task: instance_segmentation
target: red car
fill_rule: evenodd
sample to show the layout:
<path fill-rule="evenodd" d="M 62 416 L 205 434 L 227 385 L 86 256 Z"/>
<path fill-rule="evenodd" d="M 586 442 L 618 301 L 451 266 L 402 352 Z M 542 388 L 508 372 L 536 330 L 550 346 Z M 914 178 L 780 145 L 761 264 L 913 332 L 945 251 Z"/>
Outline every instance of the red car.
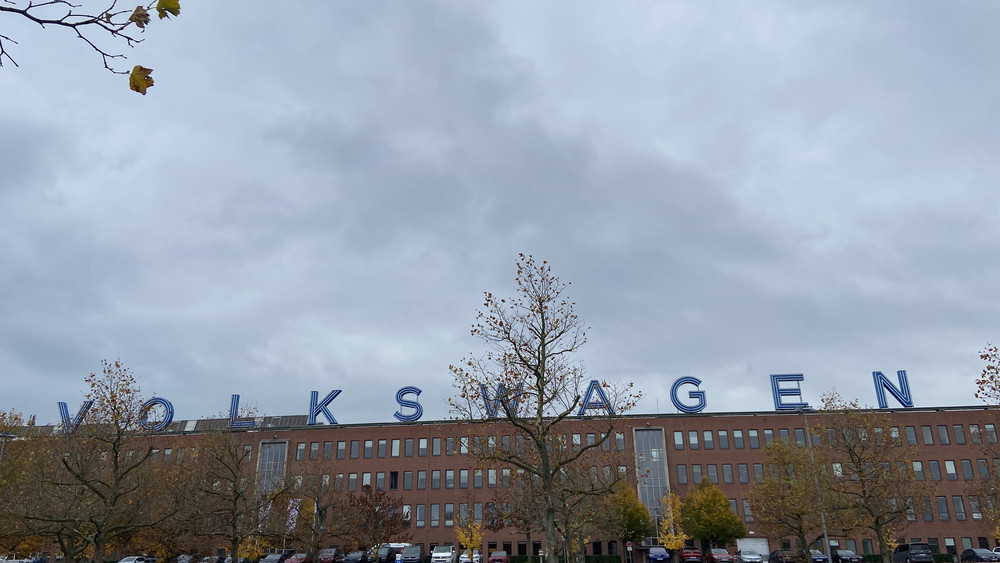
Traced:
<path fill-rule="evenodd" d="M 703 563 L 703 556 L 700 549 L 693 547 L 684 547 L 682 550 L 680 559 L 682 563 Z"/>
<path fill-rule="evenodd" d="M 505 551 L 501 550 L 491 552 L 488 559 L 488 563 L 510 563 L 510 555 Z"/>
<path fill-rule="evenodd" d="M 709 550 L 705 557 L 706 563 L 734 563 L 734 556 L 724 549 L 720 548 L 714 548 Z"/>
<path fill-rule="evenodd" d="M 327 548 L 320 552 L 317 559 L 318 563 L 339 563 L 343 558 L 345 554 L 340 549 L 334 548 Z"/>

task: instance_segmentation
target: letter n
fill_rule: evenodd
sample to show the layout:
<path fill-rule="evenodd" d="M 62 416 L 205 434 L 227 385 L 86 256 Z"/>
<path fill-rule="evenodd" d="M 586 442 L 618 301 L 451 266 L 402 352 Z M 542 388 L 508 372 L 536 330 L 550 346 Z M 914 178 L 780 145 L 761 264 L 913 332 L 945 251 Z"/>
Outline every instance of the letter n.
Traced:
<path fill-rule="evenodd" d="M 907 408 L 913 408 L 913 403 L 905 369 L 897 371 L 899 387 L 894 386 L 882 372 L 878 371 L 873 372 L 873 377 L 878 405 L 882 409 L 888 408 L 887 398 L 885 392 L 887 390 L 903 406 Z"/>

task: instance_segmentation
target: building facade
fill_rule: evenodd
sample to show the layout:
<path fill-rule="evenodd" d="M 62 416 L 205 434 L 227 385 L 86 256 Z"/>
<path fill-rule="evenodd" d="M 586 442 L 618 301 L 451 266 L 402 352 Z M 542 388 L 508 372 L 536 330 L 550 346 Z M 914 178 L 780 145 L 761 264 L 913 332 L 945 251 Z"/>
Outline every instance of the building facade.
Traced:
<path fill-rule="evenodd" d="M 400 497 L 411 518 L 412 542 L 424 545 L 425 553 L 438 544 L 458 544 L 454 525 L 461 514 L 482 518 L 497 489 L 510 485 L 504 470 L 481 465 L 469 452 L 470 444 L 487 439 L 481 424 L 451 421 L 308 426 L 305 416 L 259 418 L 255 428 L 232 430 L 245 436 L 245 450 L 255 458 L 258 478 L 264 481 L 294 476 L 309 464 L 329 466 L 329 477 L 351 491 L 367 485 L 384 489 Z M 607 443 L 609 450 L 620 454 L 617 470 L 624 473 L 654 517 L 660 513 L 663 493 L 673 492 L 683 497 L 704 477 L 717 484 L 729 499 L 732 510 L 743 519 L 751 537 L 757 534 L 747 492 L 765 473 L 764 445 L 782 438 L 802 447 L 810 447 L 809 431 L 812 413 L 778 411 L 774 412 L 635 415 L 624 417 Z M 881 409 L 892 417 L 902 443 L 918 447 L 918 455 L 912 462 L 915 477 L 936 483 L 935 497 L 910 514 L 901 541 L 926 541 L 937 551 L 957 553 L 968 547 L 992 547 L 998 544 L 984 522 L 981 502 L 975 484 L 1000 470 L 988 453 L 988 446 L 997 444 L 996 411 L 981 407 Z M 484 550 L 503 549 L 515 555 L 537 554 L 542 547 L 540 535 L 525 537 L 505 530 L 484 533 Z M 169 457 L 185 436 L 216 428 L 226 420 L 177 421 L 161 436 L 161 456 Z M 846 537 L 831 535 L 831 544 L 867 555 L 879 551 L 872 538 L 860 533 Z M 595 539 L 587 547 L 588 554 L 615 554 L 622 548 L 606 538 Z M 570 443 L 588 443 L 599 437 L 574 432 L 572 422 L 566 428 Z M 782 548 L 782 538 L 769 538 L 771 549 Z"/>

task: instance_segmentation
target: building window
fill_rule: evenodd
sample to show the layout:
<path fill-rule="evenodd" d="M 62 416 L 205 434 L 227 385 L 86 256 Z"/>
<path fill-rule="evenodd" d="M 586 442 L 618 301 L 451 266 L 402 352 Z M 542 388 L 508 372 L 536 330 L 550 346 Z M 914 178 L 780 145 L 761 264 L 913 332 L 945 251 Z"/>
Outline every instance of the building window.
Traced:
<path fill-rule="evenodd" d="M 247 461 L 251 460 L 252 454 L 252 445 L 244 445 L 244 457 Z M 184 450 L 179 448 L 178 453 L 178 459 L 180 459 Z"/>
<path fill-rule="evenodd" d="M 674 441 L 674 450 L 684 450 L 684 439 L 682 431 L 673 431 Z"/>
<path fill-rule="evenodd" d="M 921 425 L 921 431 L 924 445 L 934 445 L 934 440 L 932 430 L 930 425 Z"/>
<path fill-rule="evenodd" d="M 385 472 L 376 472 L 376 481 L 375 486 L 377 490 L 385 490 Z"/>
<path fill-rule="evenodd" d="M 368 459 L 372 457 L 374 444 L 373 440 L 364 440 L 364 458 Z"/>
<path fill-rule="evenodd" d="M 310 460 L 319 460 L 319 442 L 310 442 Z"/>
<path fill-rule="evenodd" d="M 760 444 L 758 435 L 758 431 L 756 429 L 752 429 L 748 431 L 749 444 L 751 449 L 760 449 Z"/>
<path fill-rule="evenodd" d="M 779 429 L 779 438 L 785 442 L 789 442 L 790 440 L 789 430 L 787 429 Z"/>
<path fill-rule="evenodd" d="M 984 427 L 986 432 L 987 438 L 989 443 L 998 443 L 998 438 L 997 433 L 995 427 L 995 425 L 991 423 L 992 424 L 985 424 Z"/>
<path fill-rule="evenodd" d="M 469 450 L 469 439 L 466 435 L 460 438 L 460 454 L 468 454 Z"/>
<path fill-rule="evenodd" d="M 492 488 L 496 487 L 498 482 L 497 479 L 497 469 L 487 469 L 487 483 L 488 487 Z"/>
<path fill-rule="evenodd" d="M 957 469 L 954 460 L 945 460 L 945 473 L 948 480 L 958 480 Z"/>
<path fill-rule="evenodd" d="M 733 473 L 733 469 L 732 464 L 722 464 L 723 474 L 723 482 L 727 484 L 731 484 L 734 482 Z"/>
<path fill-rule="evenodd" d="M 430 507 L 431 511 L 430 518 L 430 527 L 438 527 L 440 523 L 440 504 L 431 504 Z"/>
<path fill-rule="evenodd" d="M 416 520 L 415 524 L 417 528 L 421 528 L 425 526 L 425 504 L 417 504 L 416 507 Z"/>
<path fill-rule="evenodd" d="M 714 449 L 713 432 L 710 430 L 703 430 L 703 439 L 704 449 L 709 450 Z"/>
<path fill-rule="evenodd" d="M 346 458 L 346 441 L 338 441 L 337 450 L 337 459 L 342 460 Z"/>
<path fill-rule="evenodd" d="M 714 484 L 718 484 L 718 477 L 717 468 L 716 464 L 709 464 L 706 466 L 707 472 L 707 476 L 710 482 Z"/>
<path fill-rule="evenodd" d="M 454 525 L 454 504 L 448 503 L 444 505 L 444 526 L 449 527 Z"/>
<path fill-rule="evenodd" d="M 387 454 L 387 440 L 383 439 L 379 439 L 377 443 L 377 458 L 385 458 Z"/>
<path fill-rule="evenodd" d="M 389 489 L 393 491 L 398 490 L 399 482 L 399 475 L 398 471 L 393 471 L 389 473 Z"/>
<path fill-rule="evenodd" d="M 950 445 L 950 439 L 947 425 L 937 425 L 938 436 L 938 440 L 939 444 L 944 445 Z"/>
<path fill-rule="evenodd" d="M 323 460 L 331 460 L 333 456 L 333 441 L 328 441 L 323 443 Z"/>
<path fill-rule="evenodd" d="M 794 429 L 795 439 L 796 444 L 800 447 L 806 447 L 805 429 L 799 428 Z"/>
<path fill-rule="evenodd" d="M 688 442 L 690 450 L 698 450 L 699 448 L 698 432 L 694 430 L 688 431 Z"/>
<path fill-rule="evenodd" d="M 730 445 L 729 444 L 729 438 L 727 430 L 718 430 L 718 438 L 719 448 L 724 450 L 729 449 Z"/>
<path fill-rule="evenodd" d="M 745 484 L 749 483 L 749 474 L 748 465 L 745 463 L 741 463 L 737 465 L 739 483 Z"/>
<path fill-rule="evenodd" d="M 953 425 L 953 431 L 955 438 L 955 443 L 958 445 L 966 445 L 966 440 L 963 426 L 959 424 L 956 425 Z"/>
<path fill-rule="evenodd" d="M 949 521 L 950 517 L 948 505 L 947 498 L 943 496 L 937 496 L 936 499 L 938 512 L 940 522 Z"/>
<path fill-rule="evenodd" d="M 916 431 L 914 426 L 906 426 L 904 430 L 905 430 L 906 440 L 908 445 L 917 445 Z"/>
<path fill-rule="evenodd" d="M 358 475 L 357 473 L 349 473 L 348 478 L 348 491 L 354 492 L 357 491 L 357 487 Z"/>
<path fill-rule="evenodd" d="M 475 469 L 473 472 L 473 488 L 483 488 L 483 473 L 482 469 Z"/>
<path fill-rule="evenodd" d="M 677 479 L 678 483 L 683 485 L 688 483 L 687 464 L 678 464 L 677 467 Z"/>
<path fill-rule="evenodd" d="M 296 448 L 296 461 L 303 461 L 305 458 L 306 444 L 303 442 L 298 442 Z"/>
<path fill-rule="evenodd" d="M 412 488 L 413 475 L 412 471 L 404 471 L 403 476 L 403 490 L 411 490 Z"/>
<path fill-rule="evenodd" d="M 446 442 L 445 451 L 446 455 L 454 455 L 455 451 L 455 437 L 447 437 Z"/>
<path fill-rule="evenodd" d="M 616 451 L 625 451 L 625 434 L 622 432 L 618 432 L 616 435 Z"/>
<path fill-rule="evenodd" d="M 468 489 L 469 479 L 469 469 L 460 469 L 459 472 L 459 488 L 464 489 Z"/>
<path fill-rule="evenodd" d="M 420 438 L 418 444 L 418 456 L 423 457 L 427 456 L 427 450 L 428 442 L 426 438 Z"/>
<path fill-rule="evenodd" d="M 445 488 L 450 489 L 454 488 L 455 475 L 455 471 L 453 469 L 449 469 L 445 471 Z"/>
<path fill-rule="evenodd" d="M 980 478 L 984 479 L 988 479 L 990 477 L 988 465 L 987 460 L 983 459 L 978 459 L 977 464 Z"/>
<path fill-rule="evenodd" d="M 393 439 L 391 442 L 391 457 L 400 457 L 400 443 L 401 443 L 400 439 Z"/>
<path fill-rule="evenodd" d="M 413 457 L 413 449 L 414 443 L 412 438 L 408 438 L 404 440 L 404 457 Z"/>
<path fill-rule="evenodd" d="M 960 461 L 962 469 L 963 475 L 964 480 L 970 480 L 974 478 L 974 472 L 971 460 L 969 459 L 964 459 Z"/>
<path fill-rule="evenodd" d="M 970 506 L 970 512 L 971 510 L 973 520 L 982 520 L 982 514 L 981 510 L 978 496 L 969 496 Z"/>
<path fill-rule="evenodd" d="M 734 445 L 735 449 L 744 449 L 744 439 L 742 430 L 733 430 L 733 437 Z"/>
<path fill-rule="evenodd" d="M 351 459 L 355 459 L 359 458 L 360 454 L 360 441 L 356 440 L 351 440 L 351 448 L 350 455 Z"/>
<path fill-rule="evenodd" d="M 441 483 L 441 470 L 431 470 L 431 489 L 440 489 Z"/>
<path fill-rule="evenodd" d="M 922 498 L 921 501 L 922 514 L 922 518 L 924 522 L 933 522 L 933 514 L 931 502 L 928 498 Z"/>
<path fill-rule="evenodd" d="M 964 521 L 967 519 L 965 510 L 964 501 L 962 496 L 952 496 L 952 501 L 955 514 L 956 521 Z"/>
<path fill-rule="evenodd" d="M 702 466 L 699 464 L 692 464 L 691 468 L 692 474 L 692 479 L 694 484 L 700 483 L 703 477 L 702 472 Z"/>
<path fill-rule="evenodd" d="M 417 489 L 422 490 L 426 489 L 427 475 L 427 470 L 419 470 L 417 473 Z"/>
<path fill-rule="evenodd" d="M 953 555 L 957 555 L 957 551 L 955 541 L 955 539 L 951 537 L 945 537 L 944 540 L 946 553 Z"/>
<path fill-rule="evenodd" d="M 755 482 L 760 483 L 764 482 L 764 473 L 763 464 L 759 463 L 753 463 L 753 469 Z"/>
<path fill-rule="evenodd" d="M 441 456 L 442 439 L 439 437 L 434 437 L 432 440 L 432 447 L 431 454 L 434 456 Z"/>
<path fill-rule="evenodd" d="M 930 460 L 928 463 L 931 479 L 935 481 L 940 481 L 942 478 L 939 461 L 935 460 Z"/>
<path fill-rule="evenodd" d="M 261 444 L 259 459 L 259 488 L 261 492 L 267 494 L 277 490 L 284 479 L 285 468 L 286 442 L 265 442 Z"/>
<path fill-rule="evenodd" d="M 764 441 L 765 445 L 767 445 L 773 442 L 774 438 L 773 430 L 769 429 L 765 429 L 763 432 Z"/>
<path fill-rule="evenodd" d="M 748 523 L 754 522 L 754 517 L 753 517 L 749 500 L 744 499 L 742 503 L 743 505 L 744 517 L 744 521 Z"/>
<path fill-rule="evenodd" d="M 922 461 L 914 461 L 912 462 L 914 478 L 919 481 L 923 481 L 925 478 Z"/>
<path fill-rule="evenodd" d="M 362 487 L 370 487 L 372 484 L 372 474 L 369 472 L 363 472 L 362 475 Z"/>
<path fill-rule="evenodd" d="M 982 440 L 979 425 L 977 424 L 969 424 L 969 431 L 972 444 L 981 444 Z"/>

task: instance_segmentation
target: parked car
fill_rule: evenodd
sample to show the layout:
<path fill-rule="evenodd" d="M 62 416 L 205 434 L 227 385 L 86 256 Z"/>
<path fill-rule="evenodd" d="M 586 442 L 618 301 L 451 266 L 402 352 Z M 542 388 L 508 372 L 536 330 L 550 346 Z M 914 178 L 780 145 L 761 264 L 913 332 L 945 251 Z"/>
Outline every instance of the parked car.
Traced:
<path fill-rule="evenodd" d="M 488 563 L 510 563 L 510 557 L 508 552 L 501 550 L 491 552 L 488 558 Z"/>
<path fill-rule="evenodd" d="M 681 551 L 680 559 L 682 563 L 702 563 L 703 557 L 701 550 L 695 547 L 684 547 Z"/>
<path fill-rule="evenodd" d="M 317 563 L 340 563 L 345 555 L 339 548 L 326 548 L 321 551 L 317 557 Z"/>
<path fill-rule="evenodd" d="M 852 550 L 842 549 L 832 549 L 834 563 L 863 563 L 863 557 Z"/>
<path fill-rule="evenodd" d="M 827 555 L 820 550 L 812 549 L 810 553 L 812 563 L 829 563 L 829 559 Z"/>
<path fill-rule="evenodd" d="M 423 563 L 424 559 L 423 544 L 418 544 L 416 545 L 411 545 L 403 548 L 400 554 L 400 561 L 403 563 Z"/>
<path fill-rule="evenodd" d="M 734 559 L 736 563 L 762 563 L 763 557 L 760 553 L 755 550 L 747 549 L 743 549 L 738 551 Z"/>
<path fill-rule="evenodd" d="M 892 558 L 893 563 L 933 563 L 934 556 L 929 546 L 926 542 L 916 542 L 912 543 L 903 543 L 898 545 L 893 552 Z"/>
<path fill-rule="evenodd" d="M 313 559 L 308 553 L 300 552 L 294 554 L 286 559 L 285 563 L 313 563 Z"/>
<path fill-rule="evenodd" d="M 459 563 L 482 563 L 482 558 L 480 553 L 478 549 L 471 550 L 471 556 L 469 550 L 464 550 L 459 556 Z"/>
<path fill-rule="evenodd" d="M 290 552 L 283 552 L 279 553 L 272 553 L 267 555 L 259 561 L 261 563 L 283 563 L 293 554 Z"/>
<path fill-rule="evenodd" d="M 456 563 L 457 559 L 457 552 L 454 545 L 441 545 L 434 547 L 431 553 L 431 563 Z"/>
<path fill-rule="evenodd" d="M 734 556 L 725 549 L 721 548 L 712 548 L 705 555 L 705 559 L 706 563 L 734 563 Z"/>
<path fill-rule="evenodd" d="M 793 563 L 798 560 L 798 556 L 793 551 L 776 549 L 770 552 L 768 559 L 768 563 Z"/>
<path fill-rule="evenodd" d="M 664 547 L 649 547 L 648 560 L 651 563 L 669 563 L 671 559 L 669 552 Z"/>
<path fill-rule="evenodd" d="M 340 563 L 370 563 L 370 559 L 367 551 L 353 551 L 344 556 Z"/>
<path fill-rule="evenodd" d="M 410 543 L 388 543 L 379 547 L 377 561 L 373 554 L 369 553 L 369 558 L 375 563 L 393 563 L 396 559 L 397 554 L 401 554 L 403 549 L 411 545 Z"/>
<path fill-rule="evenodd" d="M 1000 561 L 1000 554 L 987 549 L 977 548 L 971 548 L 963 551 L 960 556 L 960 562 L 995 562 Z"/>
<path fill-rule="evenodd" d="M 144 556 L 128 556 L 120 559 L 118 563 L 145 563 L 146 559 Z"/>

